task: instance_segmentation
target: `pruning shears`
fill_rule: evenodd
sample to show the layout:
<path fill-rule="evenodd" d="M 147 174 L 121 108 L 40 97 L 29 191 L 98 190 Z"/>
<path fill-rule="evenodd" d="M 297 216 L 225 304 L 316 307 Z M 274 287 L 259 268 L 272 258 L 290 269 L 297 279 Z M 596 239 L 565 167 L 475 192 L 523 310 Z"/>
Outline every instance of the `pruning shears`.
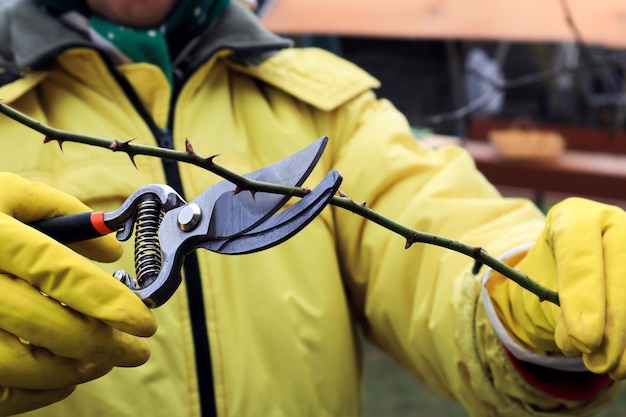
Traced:
<path fill-rule="evenodd" d="M 266 192 L 234 192 L 234 184 L 225 180 L 208 188 L 192 201 L 187 202 L 170 186 L 159 184 L 146 185 L 136 190 L 118 209 L 108 212 L 91 212 L 51 218 L 30 225 L 64 244 L 88 239 L 115 232 L 117 240 L 126 241 L 135 233 L 135 278 L 121 269 L 114 274 L 150 307 L 155 308 L 165 303 L 174 293 L 181 282 L 181 268 L 185 256 L 200 247 L 221 254 L 246 254 L 270 248 L 294 236 L 322 211 L 339 188 L 342 178 L 337 171 L 331 170 L 316 187 L 294 204 L 279 212 L 291 197 L 286 195 Z M 271 165 L 243 176 L 261 182 L 300 187 L 310 174 L 322 155 L 328 139 L 323 137 L 297 153 Z"/>

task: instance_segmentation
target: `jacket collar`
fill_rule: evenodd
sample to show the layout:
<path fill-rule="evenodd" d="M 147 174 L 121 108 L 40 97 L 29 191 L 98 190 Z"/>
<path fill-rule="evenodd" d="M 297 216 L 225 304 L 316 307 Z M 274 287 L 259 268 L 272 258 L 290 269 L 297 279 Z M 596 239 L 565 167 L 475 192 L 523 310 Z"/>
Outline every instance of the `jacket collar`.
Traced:
<path fill-rule="evenodd" d="M 270 56 L 282 49 L 290 47 L 293 42 L 268 31 L 263 27 L 257 17 L 236 1 L 231 2 L 220 18 L 211 26 L 207 32 L 190 45 L 188 53 L 182 53 L 183 59 L 191 68 L 199 66 L 219 50 L 227 49 L 233 52 L 230 59 L 239 63 L 249 65 L 258 65 Z M 174 62 L 176 66 L 180 62 Z"/>
<path fill-rule="evenodd" d="M 90 47 L 95 48 L 85 36 L 47 14 L 34 0 L 15 0 L 7 2 L 0 1 L 0 68 L 13 73 L 20 73 L 26 70 L 44 67 L 61 51 L 74 47 Z M 228 49 L 233 51 L 232 58 L 242 63 L 251 64 L 258 64 L 268 56 L 279 50 L 291 46 L 291 41 L 273 34 L 264 29 L 256 17 L 236 2 L 231 2 L 220 18 L 201 36 L 189 45 L 183 56 L 176 64 L 189 68 L 197 67 L 219 50 Z"/>

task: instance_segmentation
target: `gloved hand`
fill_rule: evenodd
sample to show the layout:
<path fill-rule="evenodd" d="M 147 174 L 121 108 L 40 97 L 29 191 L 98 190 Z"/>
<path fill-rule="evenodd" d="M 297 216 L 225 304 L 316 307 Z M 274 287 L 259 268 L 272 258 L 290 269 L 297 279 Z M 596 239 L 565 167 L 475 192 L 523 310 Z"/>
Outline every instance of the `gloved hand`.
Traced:
<path fill-rule="evenodd" d="M 121 283 L 83 256 L 102 262 L 111 262 L 121 256 L 121 246 L 112 235 L 75 244 L 70 249 L 24 224 L 56 216 L 88 211 L 86 206 L 73 197 L 40 183 L 32 183 L 10 173 L 0 173 L 0 415 L 8 415 L 33 409 L 61 400 L 70 394 L 76 385 L 102 376 L 116 366 L 138 366 L 148 360 L 150 350 L 145 339 L 156 332 L 156 323 L 151 312 L 138 297 Z"/>
<path fill-rule="evenodd" d="M 558 291 L 560 307 L 548 302 L 540 302 L 538 297 L 511 281 L 500 276 L 487 288 L 501 319 L 510 332 L 527 347 L 539 353 L 554 352 L 570 356 L 582 356 L 586 368 L 597 374 L 608 373 L 614 379 L 626 378 L 626 213 L 621 208 L 578 198 L 570 198 L 556 205 L 548 213 L 545 227 L 532 248 L 516 267 L 537 282 L 550 289 Z"/>

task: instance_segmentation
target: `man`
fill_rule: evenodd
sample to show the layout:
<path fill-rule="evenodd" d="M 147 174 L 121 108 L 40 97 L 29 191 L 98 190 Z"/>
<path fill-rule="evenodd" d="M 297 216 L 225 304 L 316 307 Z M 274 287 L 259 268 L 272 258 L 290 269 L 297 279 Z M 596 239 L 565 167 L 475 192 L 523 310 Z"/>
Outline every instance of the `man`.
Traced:
<path fill-rule="evenodd" d="M 231 257 L 198 250 L 185 261 L 183 284 L 172 299 L 151 314 L 129 290 L 109 276 L 115 269 L 133 270 L 131 245 L 114 265 L 90 263 L 86 258 L 109 263 L 121 254 L 112 237 L 74 244 L 71 250 L 22 224 L 90 209 L 112 210 L 142 184 L 169 183 L 190 199 L 220 179 L 196 167 L 140 156 L 135 157 L 136 168 L 122 155 L 82 145 L 42 146 L 40 135 L 7 118 L 0 117 L 1 163 L 0 246 L 0 302 L 2 414 L 36 409 L 27 415 L 168 416 L 359 416 L 360 407 L 358 326 L 370 340 L 441 394 L 461 403 L 474 416 L 585 415 L 609 402 L 624 375 L 625 243 L 626 217 L 621 209 L 580 199 L 566 200 L 545 217 L 527 200 L 503 199 L 475 168 L 468 154 L 459 148 L 430 149 L 413 140 L 404 116 L 372 92 L 378 82 L 352 65 L 321 50 L 293 50 L 285 40 L 266 32 L 243 5 L 222 0 L 119 0 L 55 1 L 13 0 L 0 9 L 1 100 L 29 116 L 60 129 L 182 150 L 188 137 L 199 155 L 220 155 L 217 162 L 239 173 L 250 172 L 294 153 L 322 135 L 330 137 L 328 148 L 309 181 L 314 186 L 329 169 L 337 169 L 345 177 L 341 187 L 352 197 L 404 225 L 481 246 L 560 294 L 561 308 L 541 300 L 498 274 L 474 275 L 470 258 L 438 247 L 416 244 L 404 251 L 404 241 L 387 230 L 345 210 L 329 207 L 297 236 L 263 253 Z"/>

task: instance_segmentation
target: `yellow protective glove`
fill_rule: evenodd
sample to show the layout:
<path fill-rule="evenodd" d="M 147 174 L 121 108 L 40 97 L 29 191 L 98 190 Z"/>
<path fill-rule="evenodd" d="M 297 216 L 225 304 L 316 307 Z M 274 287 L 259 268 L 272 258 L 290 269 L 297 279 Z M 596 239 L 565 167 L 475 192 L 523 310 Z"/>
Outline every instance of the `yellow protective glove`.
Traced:
<path fill-rule="evenodd" d="M 608 373 L 614 379 L 626 378 L 626 213 L 621 208 L 579 198 L 570 198 L 554 206 L 548 213 L 545 227 L 532 248 L 516 267 L 535 281 L 559 294 L 560 307 L 546 301 L 542 302 L 533 294 L 511 281 L 496 274 L 488 285 L 489 294 L 504 325 L 524 345 L 537 353 L 555 353 L 567 356 L 582 356 L 586 368 L 597 374 Z"/>
<path fill-rule="evenodd" d="M 86 206 L 73 197 L 40 183 L 32 183 L 10 173 L 0 173 L 0 415 L 9 415 L 37 408 L 61 400 L 70 394 L 76 385 L 102 376 L 116 366 L 138 366 L 148 360 L 150 350 L 145 339 L 156 332 L 156 323 L 151 312 L 136 295 L 118 281 L 83 256 L 102 262 L 111 262 L 121 256 L 121 246 L 112 235 L 74 244 L 71 249 L 24 224 L 56 216 L 88 211 Z"/>

